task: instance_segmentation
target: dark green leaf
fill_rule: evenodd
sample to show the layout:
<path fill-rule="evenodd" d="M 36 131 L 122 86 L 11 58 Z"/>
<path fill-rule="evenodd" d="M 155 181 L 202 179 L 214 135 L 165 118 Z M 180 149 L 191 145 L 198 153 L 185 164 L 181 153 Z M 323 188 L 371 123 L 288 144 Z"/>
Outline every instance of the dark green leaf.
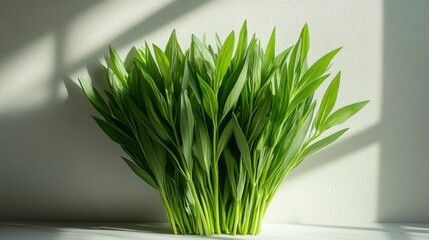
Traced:
<path fill-rule="evenodd" d="M 147 183 L 151 186 L 156 189 L 160 189 L 159 188 L 156 183 L 149 174 L 137 165 L 131 161 L 123 157 L 122 158 L 126 163 L 132 170 L 135 174 L 141 178 Z"/>
<path fill-rule="evenodd" d="M 234 128 L 234 124 L 233 120 L 230 120 L 224 129 L 219 139 L 217 153 L 217 158 L 219 158 L 221 154 L 228 142 L 233 132 Z"/>
<path fill-rule="evenodd" d="M 233 117 L 234 121 L 234 133 L 238 148 L 239 148 L 241 155 L 240 159 L 243 161 L 244 166 L 249 176 L 254 176 L 253 171 L 251 155 L 249 146 L 246 138 L 238 122 L 235 117 Z"/>
<path fill-rule="evenodd" d="M 96 121 L 98 125 L 105 133 L 107 135 L 114 141 L 120 144 L 127 144 L 131 143 L 135 140 L 131 138 L 125 133 L 125 132 L 118 128 L 116 126 L 97 117 L 93 117 L 95 121 Z"/>
<path fill-rule="evenodd" d="M 192 147 L 194 140 L 194 127 L 195 123 L 194 116 L 192 111 L 192 107 L 186 92 L 182 92 L 181 96 L 180 111 L 180 126 L 181 134 L 183 142 L 183 152 L 187 165 L 189 171 L 192 171 L 193 165 L 192 151 Z"/>
<path fill-rule="evenodd" d="M 218 106 L 217 98 L 215 93 L 207 83 L 199 76 L 198 75 L 198 79 L 203 95 L 203 103 L 204 109 L 210 118 L 215 122 L 217 122 Z"/>

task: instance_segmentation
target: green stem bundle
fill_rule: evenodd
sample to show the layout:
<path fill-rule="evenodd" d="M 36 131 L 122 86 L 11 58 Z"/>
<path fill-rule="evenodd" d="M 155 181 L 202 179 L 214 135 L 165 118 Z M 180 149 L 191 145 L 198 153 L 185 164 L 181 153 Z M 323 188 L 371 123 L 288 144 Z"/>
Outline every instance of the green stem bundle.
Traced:
<path fill-rule="evenodd" d="M 245 21 L 235 46 L 235 33 L 231 32 L 223 43 L 217 35 L 216 48 L 193 36 L 190 48 L 183 52 L 173 32 L 164 51 L 155 45 L 151 50 L 146 43 L 135 51 L 132 64 L 124 64 L 115 50 L 110 48 L 110 65 L 106 69 L 108 88 L 103 96 L 88 82 L 80 80 L 81 87 L 91 103 L 102 117 L 93 117 L 99 126 L 111 139 L 119 144 L 128 156 L 124 161 L 139 177 L 158 191 L 165 207 L 166 214 L 174 233 L 206 235 L 219 234 L 258 234 L 266 211 L 283 179 L 307 157 L 338 139 L 347 129 L 340 130 L 323 138 L 325 131 L 344 122 L 366 105 L 367 101 L 352 104 L 332 112 L 339 88 L 340 72 L 335 76 L 326 90 L 317 111 L 313 94 L 329 76 L 327 71 L 334 56 L 338 53 L 339 49 L 333 50 L 308 67 L 307 58 L 309 43 L 308 29 L 305 25 L 296 44 L 279 53 L 275 54 L 275 28 L 265 49 L 261 48 L 259 40 L 254 36 L 249 42 L 247 36 L 247 26 Z"/>

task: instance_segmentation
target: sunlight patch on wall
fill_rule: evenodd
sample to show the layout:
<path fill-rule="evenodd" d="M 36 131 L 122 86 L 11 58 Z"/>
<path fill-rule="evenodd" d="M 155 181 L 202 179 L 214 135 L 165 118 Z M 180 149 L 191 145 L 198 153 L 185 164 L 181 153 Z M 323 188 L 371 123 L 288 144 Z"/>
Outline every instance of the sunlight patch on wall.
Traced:
<path fill-rule="evenodd" d="M 72 20 L 65 33 L 64 56 L 66 65 L 78 65 L 84 59 L 98 60 L 97 58 L 106 54 L 108 50 L 107 48 L 108 44 L 128 30 L 141 22 L 146 18 L 169 3 L 161 4 L 157 1 L 149 2 L 136 2 L 132 4 L 123 4 L 119 1 L 103 1 L 102 3 L 90 8 Z M 123 47 L 121 46 L 113 46 L 116 47 Z"/>
<path fill-rule="evenodd" d="M 53 86 L 53 73 L 55 69 L 55 38 L 53 34 L 47 34 L 16 51 L 8 58 L 0 62 L 0 114 L 13 113 L 24 111 L 43 105 L 48 102 L 54 93 Z"/>

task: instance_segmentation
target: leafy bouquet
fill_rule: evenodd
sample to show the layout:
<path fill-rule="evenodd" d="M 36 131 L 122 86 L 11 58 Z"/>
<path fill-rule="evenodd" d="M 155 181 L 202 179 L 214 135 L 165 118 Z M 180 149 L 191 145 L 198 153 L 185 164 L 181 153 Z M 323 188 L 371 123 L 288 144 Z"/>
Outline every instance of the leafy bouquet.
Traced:
<path fill-rule="evenodd" d="M 131 66 L 125 66 L 114 49 L 110 47 L 111 66 L 106 68 L 108 87 L 103 96 L 86 81 L 80 80 L 82 89 L 101 117 L 94 117 L 100 128 L 114 141 L 121 145 L 128 157 L 122 159 L 134 172 L 149 185 L 158 190 L 174 233 L 207 235 L 216 234 L 259 234 L 263 217 L 269 204 L 286 175 L 299 165 L 305 158 L 336 140 L 349 129 L 345 128 L 327 136 L 321 135 L 327 130 L 344 122 L 366 105 L 368 101 L 358 102 L 339 109 L 331 113 L 335 104 L 340 82 L 340 72 L 335 76 L 328 87 L 318 107 L 313 97 L 314 92 L 330 75 L 327 71 L 333 58 L 340 49 L 333 50 L 311 65 L 307 65 L 307 54 L 309 50 L 309 35 L 307 25 L 303 28 L 296 44 L 277 54 L 275 50 L 275 27 L 265 50 L 261 46 L 259 40 L 254 36 L 248 41 L 246 21 L 240 31 L 236 44 L 234 31 L 222 42 L 217 35 L 216 48 L 193 36 L 189 50 L 181 50 L 174 30 L 164 51 L 154 44 L 152 52 L 147 43 L 137 50 Z"/>

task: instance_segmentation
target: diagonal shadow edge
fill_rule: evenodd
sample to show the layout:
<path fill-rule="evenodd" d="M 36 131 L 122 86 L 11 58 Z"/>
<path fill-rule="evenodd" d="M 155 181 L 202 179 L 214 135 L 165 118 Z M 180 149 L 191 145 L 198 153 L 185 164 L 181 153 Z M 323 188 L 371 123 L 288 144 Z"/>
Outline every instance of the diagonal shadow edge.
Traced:
<path fill-rule="evenodd" d="M 288 180 L 292 179 L 297 178 L 303 174 L 309 173 L 317 169 L 328 163 L 336 161 L 345 156 L 352 153 L 360 150 L 380 140 L 379 138 L 380 134 L 380 123 L 379 123 L 355 135 L 345 139 L 326 148 L 316 153 L 312 156 L 303 161 L 308 163 L 299 165 L 296 170 L 296 174 L 291 174 L 287 176 Z"/>

